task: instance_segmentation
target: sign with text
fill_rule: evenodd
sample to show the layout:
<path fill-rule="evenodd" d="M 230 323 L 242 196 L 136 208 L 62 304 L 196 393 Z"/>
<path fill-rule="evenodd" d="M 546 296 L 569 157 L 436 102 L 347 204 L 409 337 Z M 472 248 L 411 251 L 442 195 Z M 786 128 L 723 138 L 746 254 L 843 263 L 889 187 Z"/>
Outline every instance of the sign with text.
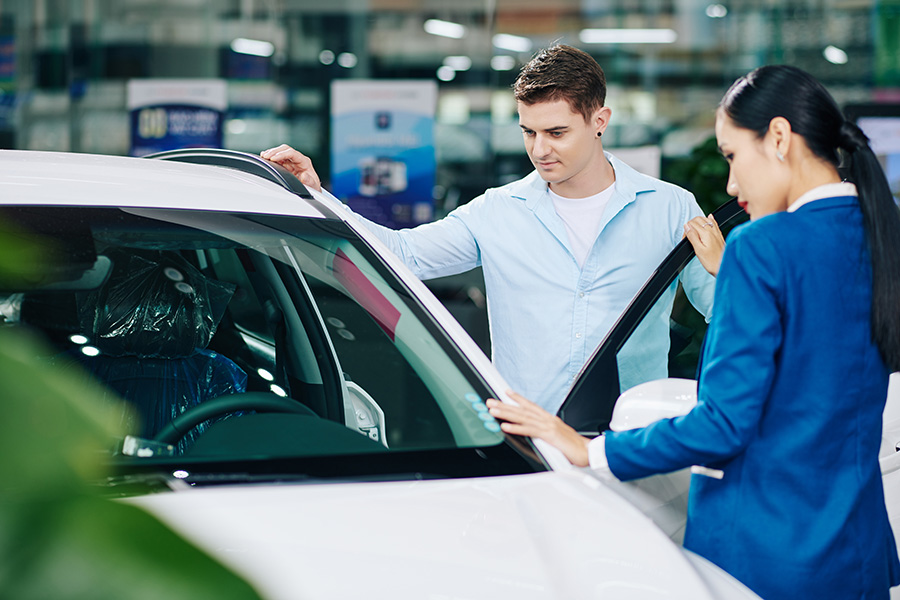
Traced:
<path fill-rule="evenodd" d="M 130 155 L 141 156 L 155 152 L 190 147 L 222 147 L 224 114 L 227 107 L 227 88 L 225 80 L 211 79 L 144 79 L 129 81 L 127 91 L 131 125 L 131 140 Z"/>
<path fill-rule="evenodd" d="M 359 214 L 376 222 L 394 228 L 408 227 L 432 220 L 434 211 L 433 189 L 435 182 L 434 114 L 437 97 L 437 86 L 435 81 L 385 80 L 337 80 L 332 83 L 331 94 L 332 141 L 331 148 L 331 191 Z"/>

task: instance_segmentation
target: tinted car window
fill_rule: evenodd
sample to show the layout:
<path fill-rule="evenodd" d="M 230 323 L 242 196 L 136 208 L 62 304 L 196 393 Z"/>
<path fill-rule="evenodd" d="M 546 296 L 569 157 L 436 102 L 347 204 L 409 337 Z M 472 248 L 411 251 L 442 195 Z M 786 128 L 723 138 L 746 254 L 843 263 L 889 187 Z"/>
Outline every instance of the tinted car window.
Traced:
<path fill-rule="evenodd" d="M 120 465 L 241 462 L 240 470 L 250 469 L 245 461 L 266 461 L 268 470 L 286 459 L 319 460 L 316 475 L 428 472 L 444 475 L 494 474 L 542 469 L 525 441 L 506 437 L 483 405 L 491 390 L 411 292 L 344 223 L 331 220 L 146 209 L 64 209 L 6 208 L 0 217 L 37 235 L 45 258 L 34 266 L 45 274 L 5 283 L 0 297 L 6 326 L 28 326 L 47 339 L 46 364 L 65 365 L 108 387 L 108 402 L 123 400 L 123 420 L 130 435 L 114 449 Z M 366 454 L 365 461 L 334 460 Z"/>
<path fill-rule="evenodd" d="M 696 379 L 702 343 L 707 327 L 707 319 L 695 309 L 688 299 L 678 278 L 687 269 L 702 269 L 689 243 L 684 239 L 668 256 L 634 299 L 585 366 L 559 411 L 559 416 L 575 428 L 589 435 L 607 429 L 615 402 L 621 392 L 642 382 L 669 377 Z M 725 234 L 748 218 L 733 199 L 715 211 L 716 220 Z M 648 335 L 654 329 L 668 330 L 668 338 Z M 666 347 L 655 347 L 663 342 Z"/>

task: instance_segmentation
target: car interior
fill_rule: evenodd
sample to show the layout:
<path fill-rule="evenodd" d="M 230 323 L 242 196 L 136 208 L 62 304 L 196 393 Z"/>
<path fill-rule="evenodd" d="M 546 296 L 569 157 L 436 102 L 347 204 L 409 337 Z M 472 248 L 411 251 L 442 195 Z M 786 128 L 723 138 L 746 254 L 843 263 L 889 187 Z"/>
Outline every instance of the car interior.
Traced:
<path fill-rule="evenodd" d="M 45 363 L 73 368 L 80 376 L 104 383 L 107 402 L 121 402 L 125 437 L 114 453 L 123 460 L 166 460 L 181 456 L 197 460 L 247 459 L 257 457 L 368 455 L 436 449 L 477 448 L 502 445 L 505 437 L 483 404 L 490 390 L 410 293 L 343 223 L 331 220 L 142 209 L 39 207 L 0 208 L 0 220 L 21 227 L 23 244 L 34 246 L 37 258 L 21 275 L 0 282 L 0 324 L 34 329 L 47 343 Z"/>

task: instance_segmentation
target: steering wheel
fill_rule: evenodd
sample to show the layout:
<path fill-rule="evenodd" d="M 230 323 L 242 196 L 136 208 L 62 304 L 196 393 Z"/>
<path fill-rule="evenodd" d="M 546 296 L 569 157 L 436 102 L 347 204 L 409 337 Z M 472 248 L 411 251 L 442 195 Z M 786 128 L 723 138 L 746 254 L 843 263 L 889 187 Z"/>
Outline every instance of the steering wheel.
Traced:
<path fill-rule="evenodd" d="M 243 411 L 252 411 L 268 413 L 293 413 L 317 417 L 316 413 L 308 407 L 293 399 L 266 392 L 246 392 L 237 394 L 226 394 L 201 403 L 188 409 L 170 422 L 153 437 L 154 441 L 170 444 L 175 444 L 192 429 L 206 420 L 225 414 Z"/>

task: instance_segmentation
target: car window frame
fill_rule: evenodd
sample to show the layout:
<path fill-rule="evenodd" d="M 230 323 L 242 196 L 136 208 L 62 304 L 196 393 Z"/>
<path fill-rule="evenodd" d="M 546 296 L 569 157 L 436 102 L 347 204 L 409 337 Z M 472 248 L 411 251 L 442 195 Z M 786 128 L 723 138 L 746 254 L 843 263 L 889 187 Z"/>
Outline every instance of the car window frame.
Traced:
<path fill-rule="evenodd" d="M 634 297 L 580 371 L 557 414 L 563 421 L 586 435 L 596 435 L 607 429 L 616 402 L 621 392 L 618 372 L 617 355 L 658 300 L 696 255 L 688 239 L 682 239 L 659 265 Z M 738 224 L 748 216 L 733 197 L 714 211 L 713 215 L 720 227 L 725 228 Z"/>

